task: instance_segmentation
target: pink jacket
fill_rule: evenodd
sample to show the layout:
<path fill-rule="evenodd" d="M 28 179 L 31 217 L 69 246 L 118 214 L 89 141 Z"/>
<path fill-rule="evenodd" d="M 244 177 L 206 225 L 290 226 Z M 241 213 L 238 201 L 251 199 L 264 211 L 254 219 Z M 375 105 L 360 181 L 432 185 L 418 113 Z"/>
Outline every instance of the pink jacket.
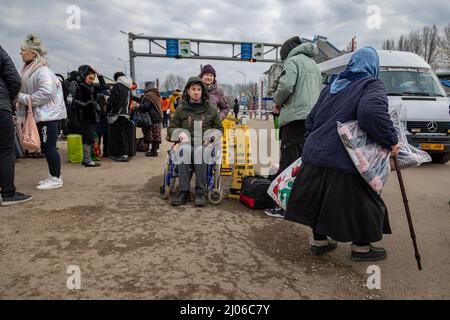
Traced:
<path fill-rule="evenodd" d="M 211 105 L 217 107 L 220 112 L 220 116 L 221 120 L 224 120 L 229 112 L 229 107 L 227 102 L 225 98 L 224 92 L 222 88 L 218 87 L 217 83 L 215 83 L 210 87 L 208 89 L 209 97 L 209 101 Z"/>

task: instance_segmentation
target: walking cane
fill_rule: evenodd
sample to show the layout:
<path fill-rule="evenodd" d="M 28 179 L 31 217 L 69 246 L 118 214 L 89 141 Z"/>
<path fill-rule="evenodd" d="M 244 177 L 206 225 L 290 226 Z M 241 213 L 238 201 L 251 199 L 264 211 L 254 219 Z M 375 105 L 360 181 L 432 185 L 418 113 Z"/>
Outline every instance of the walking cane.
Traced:
<path fill-rule="evenodd" d="M 415 253 L 415 256 L 419 270 L 422 270 L 421 262 L 421 258 L 418 249 L 416 241 L 416 236 L 415 234 L 412 220 L 405 189 L 401 173 L 398 162 L 397 156 L 394 156 L 394 160 L 398 178 L 400 186 L 404 204 L 410 231 Z"/>

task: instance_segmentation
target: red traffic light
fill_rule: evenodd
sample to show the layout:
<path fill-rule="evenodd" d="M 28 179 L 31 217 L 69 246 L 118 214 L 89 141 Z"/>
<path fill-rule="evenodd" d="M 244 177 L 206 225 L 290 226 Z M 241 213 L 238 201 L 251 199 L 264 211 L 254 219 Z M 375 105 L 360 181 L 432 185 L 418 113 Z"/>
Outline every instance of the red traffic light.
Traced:
<path fill-rule="evenodd" d="M 257 61 L 258 60 L 252 58 L 248 60 L 250 61 L 249 62 L 253 63 Z"/>

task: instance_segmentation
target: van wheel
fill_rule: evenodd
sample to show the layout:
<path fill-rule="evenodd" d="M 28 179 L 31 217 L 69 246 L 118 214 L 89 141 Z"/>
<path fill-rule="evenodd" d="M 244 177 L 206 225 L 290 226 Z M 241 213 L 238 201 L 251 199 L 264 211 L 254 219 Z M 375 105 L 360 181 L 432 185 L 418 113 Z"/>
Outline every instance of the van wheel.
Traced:
<path fill-rule="evenodd" d="M 445 153 L 447 154 L 431 154 L 432 162 L 435 163 L 445 164 L 446 162 L 450 161 L 450 153 Z"/>

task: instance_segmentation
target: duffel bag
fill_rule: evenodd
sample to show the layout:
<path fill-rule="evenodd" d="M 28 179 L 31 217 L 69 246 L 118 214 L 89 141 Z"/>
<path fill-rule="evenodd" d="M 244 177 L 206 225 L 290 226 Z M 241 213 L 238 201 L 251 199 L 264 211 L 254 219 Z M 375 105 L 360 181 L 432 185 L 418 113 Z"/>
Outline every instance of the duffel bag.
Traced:
<path fill-rule="evenodd" d="M 240 201 L 247 206 L 253 209 L 259 210 L 263 209 L 272 208 L 276 206 L 275 202 L 271 199 L 267 192 L 271 183 L 269 179 L 263 177 L 257 176 L 248 176 L 243 178 L 242 182 L 242 186 L 240 196 Z"/>

